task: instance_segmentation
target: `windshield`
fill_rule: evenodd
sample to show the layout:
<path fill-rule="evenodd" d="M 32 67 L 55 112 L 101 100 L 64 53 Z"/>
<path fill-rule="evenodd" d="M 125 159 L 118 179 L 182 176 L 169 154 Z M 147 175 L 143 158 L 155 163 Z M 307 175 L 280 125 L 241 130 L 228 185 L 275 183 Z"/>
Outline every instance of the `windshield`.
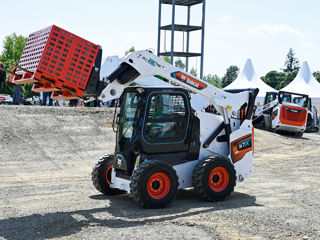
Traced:
<path fill-rule="evenodd" d="M 291 101 L 291 95 L 289 94 L 284 94 L 281 96 L 280 94 L 280 97 L 282 97 L 282 102 L 285 102 L 290 103 Z"/>
<path fill-rule="evenodd" d="M 303 107 L 305 107 L 310 110 L 311 108 L 311 99 L 307 98 L 307 99 L 304 97 L 295 97 L 293 102 L 298 105 L 299 105 Z"/>
<path fill-rule="evenodd" d="M 133 135 L 133 129 L 138 110 L 138 103 L 140 98 L 138 92 L 127 92 L 124 96 L 123 103 L 122 101 L 121 107 L 119 123 L 119 140 L 121 140 L 124 138 L 130 141 Z"/>

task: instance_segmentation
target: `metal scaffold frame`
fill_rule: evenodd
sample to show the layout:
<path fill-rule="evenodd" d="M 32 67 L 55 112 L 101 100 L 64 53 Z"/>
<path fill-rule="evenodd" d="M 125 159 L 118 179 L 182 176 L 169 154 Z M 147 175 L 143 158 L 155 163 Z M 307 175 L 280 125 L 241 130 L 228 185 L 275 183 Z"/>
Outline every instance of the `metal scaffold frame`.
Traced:
<path fill-rule="evenodd" d="M 204 49 L 205 20 L 205 7 L 206 3 L 205 0 L 159 0 L 158 26 L 158 37 L 157 56 L 170 56 L 172 65 L 174 57 L 186 57 L 186 72 L 189 68 L 189 57 L 201 57 L 200 64 L 200 78 L 204 77 L 203 76 Z M 201 26 L 190 26 L 190 13 L 191 7 L 198 4 L 202 4 L 202 22 Z M 198 31 L 201 30 L 201 52 L 199 53 L 190 52 L 190 46 L 189 48 L 190 40 L 190 32 L 194 31 Z M 175 41 L 174 36 L 175 31 L 181 31 L 187 33 L 186 46 L 186 51 L 179 52 L 174 50 L 174 45 Z M 187 7 L 187 25 L 175 24 L 175 9 L 176 5 L 183 6 Z M 161 30 L 167 31 L 167 30 L 171 31 L 171 47 L 170 52 L 165 51 L 163 52 L 160 51 L 161 34 Z M 161 24 L 162 4 L 172 5 L 172 21 L 170 25 L 166 25 L 162 26 Z"/>

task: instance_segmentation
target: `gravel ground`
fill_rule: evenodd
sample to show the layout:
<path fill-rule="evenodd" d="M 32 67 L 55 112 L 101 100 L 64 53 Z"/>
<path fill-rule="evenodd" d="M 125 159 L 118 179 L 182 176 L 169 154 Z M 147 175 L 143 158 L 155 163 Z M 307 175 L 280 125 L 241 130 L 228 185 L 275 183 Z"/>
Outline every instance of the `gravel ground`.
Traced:
<path fill-rule="evenodd" d="M 139 208 L 128 194 L 110 197 L 105 197 L 95 190 L 91 182 L 90 172 L 100 155 L 113 152 L 114 144 L 114 134 L 111 127 L 113 110 L 104 108 L 64 108 L 29 106 L 0 106 L 0 189 L 1 193 L 0 206 L 0 239 L 157 239 L 320 239 L 320 159 L 319 154 L 320 134 L 304 134 L 303 139 L 279 135 L 259 130 L 255 130 L 255 171 L 254 176 L 237 185 L 234 193 L 224 201 L 212 203 L 201 200 L 190 190 L 179 190 L 176 200 L 166 208 L 152 210 Z"/>

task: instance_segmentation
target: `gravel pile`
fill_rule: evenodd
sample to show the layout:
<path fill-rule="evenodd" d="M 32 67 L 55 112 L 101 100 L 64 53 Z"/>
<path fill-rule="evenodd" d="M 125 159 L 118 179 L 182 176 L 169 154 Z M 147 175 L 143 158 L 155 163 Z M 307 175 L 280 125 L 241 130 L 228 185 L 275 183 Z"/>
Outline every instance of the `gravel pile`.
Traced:
<path fill-rule="evenodd" d="M 179 191 L 176 200 L 165 209 L 151 210 L 143 209 L 136 205 L 129 194 L 110 197 L 106 197 L 97 192 L 91 182 L 90 175 L 92 168 L 100 156 L 106 153 L 113 153 L 115 137 L 111 127 L 113 114 L 113 109 L 103 108 L 70 108 L 27 106 L 0 106 L 0 239 L 162 239 L 320 239 L 320 159 L 319 155 L 320 134 L 304 134 L 303 138 L 284 136 L 255 129 L 255 144 L 254 175 L 242 183 L 238 183 L 230 197 L 224 201 L 212 203 L 206 202 L 198 198 L 191 189 Z"/>

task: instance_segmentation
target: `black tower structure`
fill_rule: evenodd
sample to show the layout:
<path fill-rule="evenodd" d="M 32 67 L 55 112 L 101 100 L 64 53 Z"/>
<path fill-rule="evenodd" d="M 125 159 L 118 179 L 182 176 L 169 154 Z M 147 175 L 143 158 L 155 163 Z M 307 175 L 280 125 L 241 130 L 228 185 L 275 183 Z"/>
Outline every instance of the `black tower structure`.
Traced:
<path fill-rule="evenodd" d="M 189 57 L 196 57 L 201 56 L 200 67 L 200 77 L 202 80 L 203 74 L 203 68 L 204 46 L 204 40 L 205 18 L 205 0 L 159 0 L 159 8 L 158 31 L 158 37 L 157 56 L 171 56 L 171 64 L 173 64 L 173 57 L 186 57 L 186 70 L 188 73 L 189 61 Z M 202 4 L 202 26 L 190 26 L 190 10 L 192 5 Z M 199 31 L 197 30 L 201 30 L 201 53 L 197 53 L 189 52 L 190 32 L 195 31 Z M 178 52 L 174 50 L 174 35 L 175 31 L 181 31 L 187 33 L 186 46 L 186 52 Z M 161 30 L 171 30 L 171 52 L 160 52 Z M 167 4 L 172 5 L 172 23 L 169 25 L 161 26 L 161 10 L 162 4 Z M 175 24 L 175 9 L 176 5 L 183 6 L 187 7 L 187 24 L 183 25 Z"/>

